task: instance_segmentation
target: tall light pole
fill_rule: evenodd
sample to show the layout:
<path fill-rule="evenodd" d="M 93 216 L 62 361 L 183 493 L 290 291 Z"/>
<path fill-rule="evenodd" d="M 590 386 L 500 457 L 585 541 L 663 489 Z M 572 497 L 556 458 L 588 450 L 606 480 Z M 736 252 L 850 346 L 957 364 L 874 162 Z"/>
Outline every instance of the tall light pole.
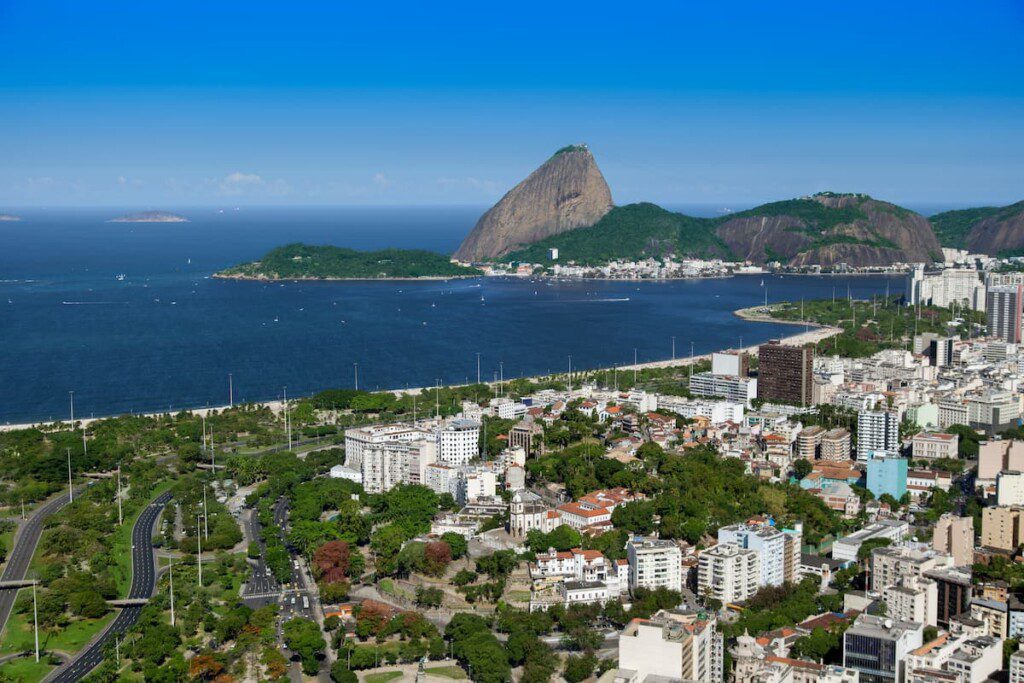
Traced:
<path fill-rule="evenodd" d="M 229 407 L 233 407 L 233 374 L 230 372 L 228 376 L 229 380 Z"/>
<path fill-rule="evenodd" d="M 677 337 L 673 336 L 671 337 L 672 343 L 672 353 L 671 357 L 674 362 L 675 358 L 675 346 L 676 338 Z"/>
<path fill-rule="evenodd" d="M 571 354 L 568 357 L 568 362 L 567 385 L 567 393 L 571 395 L 572 387 L 572 359 Z"/>
<path fill-rule="evenodd" d="M 481 356 L 480 352 L 476 352 L 477 370 L 477 384 L 479 385 L 481 382 Z"/>
<path fill-rule="evenodd" d="M 358 362 L 353 362 L 354 370 L 354 387 L 357 392 L 359 388 L 358 366 Z"/>
<path fill-rule="evenodd" d="M 201 544 L 202 538 L 200 522 L 200 515 L 197 515 L 197 554 L 198 574 L 199 588 L 201 589 L 203 584 L 202 573 L 202 555 Z"/>
<path fill-rule="evenodd" d="M 32 585 L 33 607 L 34 630 L 35 650 L 35 661 L 39 663 L 40 657 L 38 624 L 37 598 L 36 595 L 36 581 L 33 580 Z"/>
<path fill-rule="evenodd" d="M 691 353 L 689 369 L 689 376 L 692 380 L 693 371 L 694 359 L 694 343 L 695 342 L 691 341 Z"/>
<path fill-rule="evenodd" d="M 70 403 L 70 420 L 72 429 L 74 429 L 75 418 L 74 417 L 74 390 L 69 391 Z"/>
<path fill-rule="evenodd" d="M 123 516 L 121 494 L 121 467 L 119 463 L 117 470 L 117 496 L 118 512 L 119 526 L 123 524 Z"/>
<path fill-rule="evenodd" d="M 203 491 L 203 509 L 204 531 L 205 538 L 208 540 L 208 520 L 207 497 L 207 487 L 204 482 Z"/>
<path fill-rule="evenodd" d="M 72 468 L 71 463 L 71 459 L 70 448 L 67 448 L 67 459 L 68 475 L 69 497 L 69 502 L 73 502 Z"/>
<path fill-rule="evenodd" d="M 499 361 L 499 386 L 503 397 L 505 393 L 505 389 L 503 381 L 503 361 Z"/>
<path fill-rule="evenodd" d="M 634 362 L 633 367 L 634 381 L 635 385 L 637 381 L 638 363 L 638 351 L 636 347 L 634 349 Z"/>
<path fill-rule="evenodd" d="M 174 590 L 173 585 L 173 557 L 169 557 L 169 564 L 168 568 L 170 588 L 170 621 L 172 628 L 175 624 Z"/>

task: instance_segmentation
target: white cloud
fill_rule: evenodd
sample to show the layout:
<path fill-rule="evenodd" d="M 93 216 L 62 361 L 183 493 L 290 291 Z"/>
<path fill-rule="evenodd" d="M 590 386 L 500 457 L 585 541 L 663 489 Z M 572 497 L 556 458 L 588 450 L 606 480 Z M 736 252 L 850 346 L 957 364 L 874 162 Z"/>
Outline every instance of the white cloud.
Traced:
<path fill-rule="evenodd" d="M 235 171 L 214 182 L 219 193 L 224 196 L 238 196 L 242 195 L 257 196 L 263 195 L 278 196 L 291 193 L 291 185 L 283 179 L 275 179 L 267 180 L 258 174 Z"/>

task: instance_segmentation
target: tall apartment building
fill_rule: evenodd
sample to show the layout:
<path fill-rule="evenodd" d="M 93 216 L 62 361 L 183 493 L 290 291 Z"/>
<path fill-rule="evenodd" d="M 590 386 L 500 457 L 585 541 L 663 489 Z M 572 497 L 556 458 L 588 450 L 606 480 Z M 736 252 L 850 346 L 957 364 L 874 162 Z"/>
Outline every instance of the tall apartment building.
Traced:
<path fill-rule="evenodd" d="M 718 375 L 729 375 L 739 377 L 747 377 L 749 373 L 749 355 L 744 352 L 730 352 L 716 352 L 712 354 L 712 362 L 711 373 Z"/>
<path fill-rule="evenodd" d="M 749 406 L 751 400 L 757 397 L 757 380 L 753 378 L 730 375 L 721 375 L 707 372 L 693 374 L 689 382 L 689 390 L 692 395 L 706 397 L 721 397 L 728 401 L 739 403 Z"/>
<path fill-rule="evenodd" d="M 697 615 L 662 611 L 647 619 L 634 619 L 623 630 L 618 640 L 619 670 L 631 672 L 635 680 L 675 680 L 705 683 L 717 683 L 724 680 L 722 634 L 716 629 L 717 623 L 714 618 L 701 618 Z"/>
<path fill-rule="evenodd" d="M 975 310 L 982 310 L 986 299 L 986 285 L 981 281 L 978 270 L 959 268 L 947 268 L 935 274 L 925 274 L 923 264 L 916 264 L 907 279 L 907 301 L 912 305 L 931 305 L 945 308 L 955 303 L 959 306 L 965 306 Z"/>
<path fill-rule="evenodd" d="M 932 550 L 923 550 L 902 546 L 876 548 L 872 550 L 870 565 L 870 585 L 872 590 L 881 591 L 888 587 L 897 585 L 907 577 L 923 577 L 927 571 L 953 566 L 952 557 Z"/>
<path fill-rule="evenodd" d="M 784 345 L 778 340 L 772 340 L 759 347 L 759 358 L 757 388 L 757 398 L 766 401 L 775 401 L 800 405 L 812 405 L 812 398 L 814 350 L 813 345 L 798 346 Z"/>
<path fill-rule="evenodd" d="M 836 428 L 829 431 L 822 435 L 821 441 L 820 452 L 821 460 L 834 462 L 847 461 L 850 459 L 852 441 L 850 432 L 844 428 Z"/>
<path fill-rule="evenodd" d="M 463 465 L 479 456 L 480 423 L 474 420 L 462 419 L 454 419 L 438 430 L 438 461 L 444 464 L 455 466 Z"/>
<path fill-rule="evenodd" d="M 362 454 L 364 448 L 399 442 L 409 442 L 417 440 L 433 438 L 433 433 L 415 426 L 403 424 L 389 424 L 387 425 L 377 425 L 347 429 L 345 433 L 345 450 L 346 456 L 345 465 L 354 470 L 361 470 Z"/>
<path fill-rule="evenodd" d="M 820 426 L 815 425 L 802 429 L 797 436 L 797 457 L 811 461 L 815 460 L 818 456 L 822 441 L 826 432 L 824 428 Z"/>
<path fill-rule="evenodd" d="M 987 507 L 982 510 L 982 524 L 981 545 L 990 548 L 1009 551 L 1016 550 L 1024 541 L 1022 530 L 1024 519 L 1024 508 L 1016 506 L 1008 507 L 997 507 Z"/>
<path fill-rule="evenodd" d="M 957 338 L 938 335 L 931 333 L 915 336 L 913 347 L 914 353 L 925 355 L 933 367 L 946 367 L 952 365 L 954 360 L 954 346 Z"/>
<path fill-rule="evenodd" d="M 922 432 L 915 435 L 912 439 L 912 454 L 914 459 L 956 459 L 958 455 L 959 436 L 955 434 L 949 434 L 938 432 Z"/>
<path fill-rule="evenodd" d="M 1003 391 L 989 391 L 980 395 L 969 397 L 966 402 L 968 419 L 967 424 L 972 428 L 992 436 L 1013 427 L 1020 416 L 1020 405 L 1016 395 Z"/>
<path fill-rule="evenodd" d="M 662 587 L 677 591 L 682 589 L 682 554 L 680 548 L 672 541 L 641 537 L 633 537 L 627 543 L 627 558 L 629 566 L 629 590 L 640 588 L 655 589 Z"/>
<path fill-rule="evenodd" d="M 899 421 L 896 412 L 877 410 L 860 411 L 858 418 L 858 429 L 857 460 L 866 463 L 872 451 L 884 451 L 892 453 L 898 452 L 899 446 Z"/>
<path fill-rule="evenodd" d="M 888 452 L 873 451 L 867 462 L 867 469 L 866 484 L 869 491 L 877 497 L 887 494 L 899 501 L 907 492 L 908 470 L 908 460 Z"/>
<path fill-rule="evenodd" d="M 895 585 L 886 587 L 882 590 L 883 600 L 886 606 L 886 615 L 898 621 L 922 623 L 926 625 L 937 626 L 937 606 L 938 594 L 936 582 L 924 577 L 912 576 L 905 576 Z"/>
<path fill-rule="evenodd" d="M 935 582 L 937 589 L 937 624 L 941 627 L 948 629 L 951 619 L 959 615 L 970 612 L 970 605 L 972 594 L 972 578 L 970 569 L 944 567 L 925 572 L 925 577 Z"/>
<path fill-rule="evenodd" d="M 975 532 L 972 517 L 959 517 L 948 513 L 942 515 L 936 523 L 933 531 L 932 548 L 938 552 L 953 556 L 954 566 L 961 567 L 972 566 L 974 557 L 974 540 Z"/>
<path fill-rule="evenodd" d="M 760 587 L 760 556 L 756 551 L 742 548 L 736 545 L 721 543 L 701 553 L 699 558 L 698 575 L 698 596 L 715 599 L 725 604 L 740 602 L 752 597 Z"/>
<path fill-rule="evenodd" d="M 1009 683 L 1024 683 L 1024 641 L 1022 641 L 1018 650 L 1011 655 L 1009 665 Z"/>
<path fill-rule="evenodd" d="M 361 445 L 359 459 L 363 486 L 368 493 L 383 493 L 400 484 L 426 484 L 425 477 L 426 468 L 436 462 L 437 454 L 437 445 L 433 439 L 420 439 L 413 441 L 388 440 L 382 443 L 366 443 Z"/>
<path fill-rule="evenodd" d="M 508 437 L 508 444 L 510 448 L 522 448 L 528 456 L 543 455 L 545 451 L 543 436 L 544 431 L 543 426 L 529 418 L 516 422 L 509 430 Z"/>
<path fill-rule="evenodd" d="M 1008 343 L 1020 343 L 1022 339 L 1022 304 L 1024 304 L 1024 285 L 999 285 L 988 288 L 986 299 L 987 332 L 989 336 L 998 338 Z"/>
<path fill-rule="evenodd" d="M 785 534 L 773 526 L 745 524 L 737 524 L 721 527 L 718 531 L 718 545 L 729 544 L 741 548 L 753 550 L 758 553 L 760 569 L 759 586 L 779 586 L 785 582 L 787 555 L 789 551 Z"/>
<path fill-rule="evenodd" d="M 844 634 L 843 650 L 844 666 L 859 670 L 861 683 L 902 683 L 905 679 L 905 661 L 908 654 L 922 645 L 923 635 L 923 624 L 909 622 L 900 622 L 887 618 L 864 613 L 860 614 Z"/>
<path fill-rule="evenodd" d="M 979 450 L 977 479 L 994 483 L 999 472 L 1005 470 L 1024 471 L 1024 441 L 1014 440 L 989 440 L 981 444 Z"/>

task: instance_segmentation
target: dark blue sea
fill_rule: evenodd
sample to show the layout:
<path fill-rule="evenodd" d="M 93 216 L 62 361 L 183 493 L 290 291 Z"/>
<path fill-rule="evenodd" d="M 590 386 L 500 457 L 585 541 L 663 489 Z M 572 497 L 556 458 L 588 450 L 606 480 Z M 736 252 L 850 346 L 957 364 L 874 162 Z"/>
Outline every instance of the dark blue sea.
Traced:
<path fill-rule="evenodd" d="M 794 327 L 741 321 L 731 311 L 763 301 L 762 278 L 771 301 L 822 298 L 851 291 L 856 297 L 902 290 L 902 279 L 877 277 L 741 277 L 700 281 L 646 282 L 532 282 L 508 278 L 431 282 L 260 283 L 209 279 L 216 270 L 258 257 L 275 246 L 296 241 L 360 248 L 417 247 L 451 253 L 482 213 L 479 207 L 444 208 L 178 209 L 192 222 L 171 224 L 106 223 L 124 209 L 18 211 L 24 221 L 0 224 L 0 424 L 67 417 L 70 391 L 75 391 L 76 415 L 85 416 L 226 404 L 230 373 L 236 401 L 277 399 L 285 388 L 294 397 L 333 387 L 352 387 L 357 362 L 361 389 L 398 388 L 475 380 L 478 351 L 485 379 L 503 369 L 505 378 L 562 370 L 571 353 L 575 369 L 632 363 L 635 347 L 640 362 L 670 358 L 674 335 L 677 355 L 698 354 L 793 333 Z"/>

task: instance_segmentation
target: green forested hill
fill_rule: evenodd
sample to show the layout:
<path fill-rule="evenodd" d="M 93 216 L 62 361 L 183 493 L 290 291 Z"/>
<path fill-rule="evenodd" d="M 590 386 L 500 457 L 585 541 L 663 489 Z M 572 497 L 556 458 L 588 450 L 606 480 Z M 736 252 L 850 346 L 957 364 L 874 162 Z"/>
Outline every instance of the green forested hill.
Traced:
<path fill-rule="evenodd" d="M 716 220 L 692 217 L 669 211 L 651 203 L 639 203 L 614 208 L 593 226 L 577 229 L 550 237 L 508 254 L 501 260 L 541 263 L 548 261 L 549 248 L 559 248 L 561 260 L 571 260 L 583 264 L 602 264 L 614 259 L 635 259 L 649 257 L 663 257 L 671 254 L 701 257 L 732 257 L 731 251 L 715 233 Z"/>
<path fill-rule="evenodd" d="M 934 215 L 929 218 L 936 235 L 943 247 L 960 248 L 966 248 L 967 235 L 977 222 L 1000 213 L 1006 207 L 978 207 L 968 209 L 948 211 Z"/>
<path fill-rule="evenodd" d="M 314 246 L 297 243 L 275 248 L 258 261 L 243 264 L 221 271 L 217 276 L 262 279 L 370 279 L 444 277 L 467 277 L 481 274 L 479 270 L 451 263 L 448 256 L 423 250 L 388 249 L 369 252 L 331 246 Z"/>

